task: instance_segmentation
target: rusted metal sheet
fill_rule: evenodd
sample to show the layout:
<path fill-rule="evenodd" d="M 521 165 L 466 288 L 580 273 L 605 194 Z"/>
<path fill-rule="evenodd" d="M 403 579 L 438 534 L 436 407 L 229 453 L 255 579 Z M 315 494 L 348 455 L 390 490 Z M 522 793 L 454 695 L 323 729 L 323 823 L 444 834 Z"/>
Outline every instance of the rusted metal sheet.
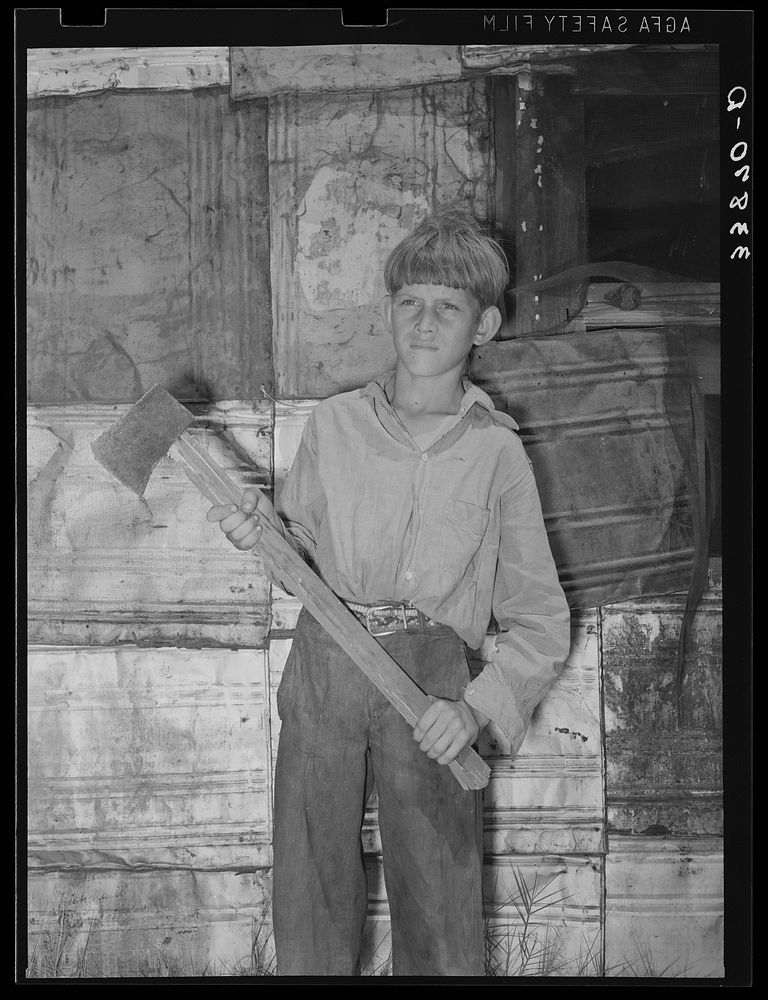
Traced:
<path fill-rule="evenodd" d="M 492 170 L 485 88 L 483 82 L 463 82 L 367 94 L 282 96 L 270 103 L 269 159 L 270 163 L 273 323 L 277 395 L 282 398 L 324 397 L 361 384 L 394 364 L 394 350 L 378 309 L 384 293 L 382 269 L 387 253 L 433 208 L 441 204 L 461 205 L 480 218 L 488 217 Z"/>
<path fill-rule="evenodd" d="M 70 98 L 52 97 L 31 102 L 28 113 L 27 326 L 28 400 L 40 404 L 134 401 L 157 381 L 184 400 L 261 398 L 260 385 L 271 385 L 271 340 L 265 103 L 253 101 L 231 108 L 227 91 L 220 88 L 192 93 L 114 92 Z"/>
<path fill-rule="evenodd" d="M 276 46 L 231 46 L 232 73 L 232 99 L 252 99 L 286 93 L 310 92 L 377 91 L 457 79 L 463 75 L 457 46 L 443 45 L 340 44 L 334 45 Z"/>
<path fill-rule="evenodd" d="M 697 496 L 692 450 L 693 429 L 684 335 L 675 330 L 617 330 L 491 343 L 472 352 L 471 376 L 520 426 L 520 435 L 534 467 L 548 534 L 562 583 L 572 606 L 591 607 L 643 594 L 672 592 L 688 587 L 695 548 L 694 512 Z"/>
<path fill-rule="evenodd" d="M 33 873 L 29 880 L 29 930 L 27 975 L 42 978 L 146 977 L 266 975 L 274 973 L 274 954 L 269 917 L 271 879 L 268 872 L 253 873 L 169 871 Z"/>
<path fill-rule="evenodd" d="M 146 649 L 131 647 L 84 649 L 33 647 L 29 654 L 28 701 L 28 808 L 29 862 L 31 869 L 157 869 L 176 868 L 237 870 L 271 865 L 271 762 L 267 663 L 265 651 Z"/>
<path fill-rule="evenodd" d="M 722 840 L 715 838 L 671 839 L 615 836 L 609 835 L 609 851 L 605 863 L 606 896 L 605 911 L 606 974 L 614 976 L 637 976 L 653 978 L 706 978 L 723 976 L 723 863 Z"/>
<path fill-rule="evenodd" d="M 624 834 L 654 834 L 672 837 L 722 834 L 722 598 L 716 593 L 708 593 L 701 602 L 688 635 L 682 696 L 682 726 L 678 720 L 674 693 L 675 661 L 685 598 L 617 605 L 602 610 L 602 631 L 606 736 L 607 808 L 609 829 Z"/>
<path fill-rule="evenodd" d="M 188 90 L 214 86 L 228 86 L 230 79 L 229 51 L 227 47 L 168 47 L 27 49 L 27 96 L 32 97 L 81 94 L 94 91 L 136 89 Z"/>
<path fill-rule="evenodd" d="M 142 500 L 119 483 L 94 460 L 89 444 L 129 407 L 82 406 L 30 408 L 28 419 L 28 626 L 30 643 L 101 645 L 107 644 L 264 646 L 269 619 L 269 588 L 258 554 L 237 552 L 205 517 L 209 504 L 169 457 L 157 465 Z M 202 440 L 216 459 L 242 484 L 270 480 L 271 413 L 265 402 L 253 405 L 235 403 L 193 408 L 201 417 L 200 426 L 187 432 Z"/>

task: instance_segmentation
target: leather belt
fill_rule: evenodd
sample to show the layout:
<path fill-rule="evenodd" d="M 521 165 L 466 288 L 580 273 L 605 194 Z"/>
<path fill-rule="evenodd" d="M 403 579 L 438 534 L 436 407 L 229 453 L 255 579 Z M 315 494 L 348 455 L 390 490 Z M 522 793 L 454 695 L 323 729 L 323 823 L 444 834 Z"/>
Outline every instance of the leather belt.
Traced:
<path fill-rule="evenodd" d="M 374 604 L 361 604 L 345 601 L 346 605 L 371 634 L 376 635 L 389 634 L 402 631 L 423 632 L 436 629 L 445 630 L 448 626 L 430 618 L 409 602 L 401 602 Z"/>

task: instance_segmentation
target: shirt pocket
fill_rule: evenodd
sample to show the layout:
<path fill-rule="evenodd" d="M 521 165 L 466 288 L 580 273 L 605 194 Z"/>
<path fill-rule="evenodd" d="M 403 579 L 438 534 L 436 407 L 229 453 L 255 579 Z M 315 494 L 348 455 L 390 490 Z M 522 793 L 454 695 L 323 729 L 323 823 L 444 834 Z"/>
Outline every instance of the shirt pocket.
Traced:
<path fill-rule="evenodd" d="M 456 584 L 466 576 L 469 581 L 477 580 L 479 565 L 478 554 L 487 530 L 490 517 L 490 510 L 475 503 L 459 499 L 450 499 L 447 504 L 440 547 L 440 565 L 446 583 Z"/>

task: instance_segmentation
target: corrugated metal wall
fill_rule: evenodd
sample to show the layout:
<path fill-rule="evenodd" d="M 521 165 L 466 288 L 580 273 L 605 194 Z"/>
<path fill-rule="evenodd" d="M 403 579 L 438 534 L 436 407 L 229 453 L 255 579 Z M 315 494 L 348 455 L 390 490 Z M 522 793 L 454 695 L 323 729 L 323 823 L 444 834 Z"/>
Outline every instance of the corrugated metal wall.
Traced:
<path fill-rule="evenodd" d="M 186 77 L 160 53 L 117 62 L 119 79 L 177 89 L 38 98 L 30 103 L 29 238 L 29 970 L 35 976 L 270 974 L 271 777 L 280 729 L 274 699 L 299 607 L 291 597 L 268 587 L 257 556 L 236 553 L 203 518 L 207 505 L 166 460 L 157 468 L 143 502 L 116 485 L 91 458 L 88 443 L 156 380 L 162 382 L 203 417 L 199 434 L 239 480 L 282 483 L 315 400 L 364 382 L 394 361 L 378 312 L 383 257 L 420 214 L 443 201 L 457 201 L 485 219 L 493 196 L 494 162 L 485 81 L 428 82 L 387 92 L 293 93 L 257 100 L 228 100 L 221 53 L 209 51 L 190 60 L 208 73 Z M 688 649 L 683 727 L 673 713 L 671 668 L 685 595 L 584 608 L 574 614 L 571 655 L 561 680 L 537 710 L 521 753 L 514 761 L 487 736 L 481 748 L 493 771 L 484 799 L 489 974 L 717 976 L 722 972 L 719 590 L 715 580 L 697 616 Z M 368 972 L 387 971 L 388 927 L 374 800 L 362 830 L 371 881 L 365 959 Z M 101 84 L 115 53 L 76 59 L 77 91 Z M 34 93 L 62 86 L 62 57 L 30 65 Z M 430 54 L 424 73 L 443 72 Z"/>

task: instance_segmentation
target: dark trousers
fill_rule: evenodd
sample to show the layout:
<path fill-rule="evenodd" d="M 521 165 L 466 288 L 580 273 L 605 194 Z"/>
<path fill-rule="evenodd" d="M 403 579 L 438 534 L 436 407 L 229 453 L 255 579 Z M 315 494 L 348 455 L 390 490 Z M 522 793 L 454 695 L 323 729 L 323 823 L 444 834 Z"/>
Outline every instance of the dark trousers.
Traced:
<path fill-rule="evenodd" d="M 480 795 L 462 790 L 448 767 L 439 765 L 419 749 L 406 722 L 308 612 L 302 610 L 277 698 L 282 722 L 275 779 L 273 923 L 279 975 L 352 975 L 359 974 L 361 937 L 366 917 L 367 893 L 361 843 L 366 791 L 366 760 L 370 762 L 378 798 L 385 882 L 391 917 L 393 973 L 397 975 L 483 975 L 481 855 L 476 818 Z M 403 632 L 377 637 L 381 644 L 425 692 L 455 700 L 469 678 L 465 650 L 457 635 L 448 628 L 423 633 Z"/>

